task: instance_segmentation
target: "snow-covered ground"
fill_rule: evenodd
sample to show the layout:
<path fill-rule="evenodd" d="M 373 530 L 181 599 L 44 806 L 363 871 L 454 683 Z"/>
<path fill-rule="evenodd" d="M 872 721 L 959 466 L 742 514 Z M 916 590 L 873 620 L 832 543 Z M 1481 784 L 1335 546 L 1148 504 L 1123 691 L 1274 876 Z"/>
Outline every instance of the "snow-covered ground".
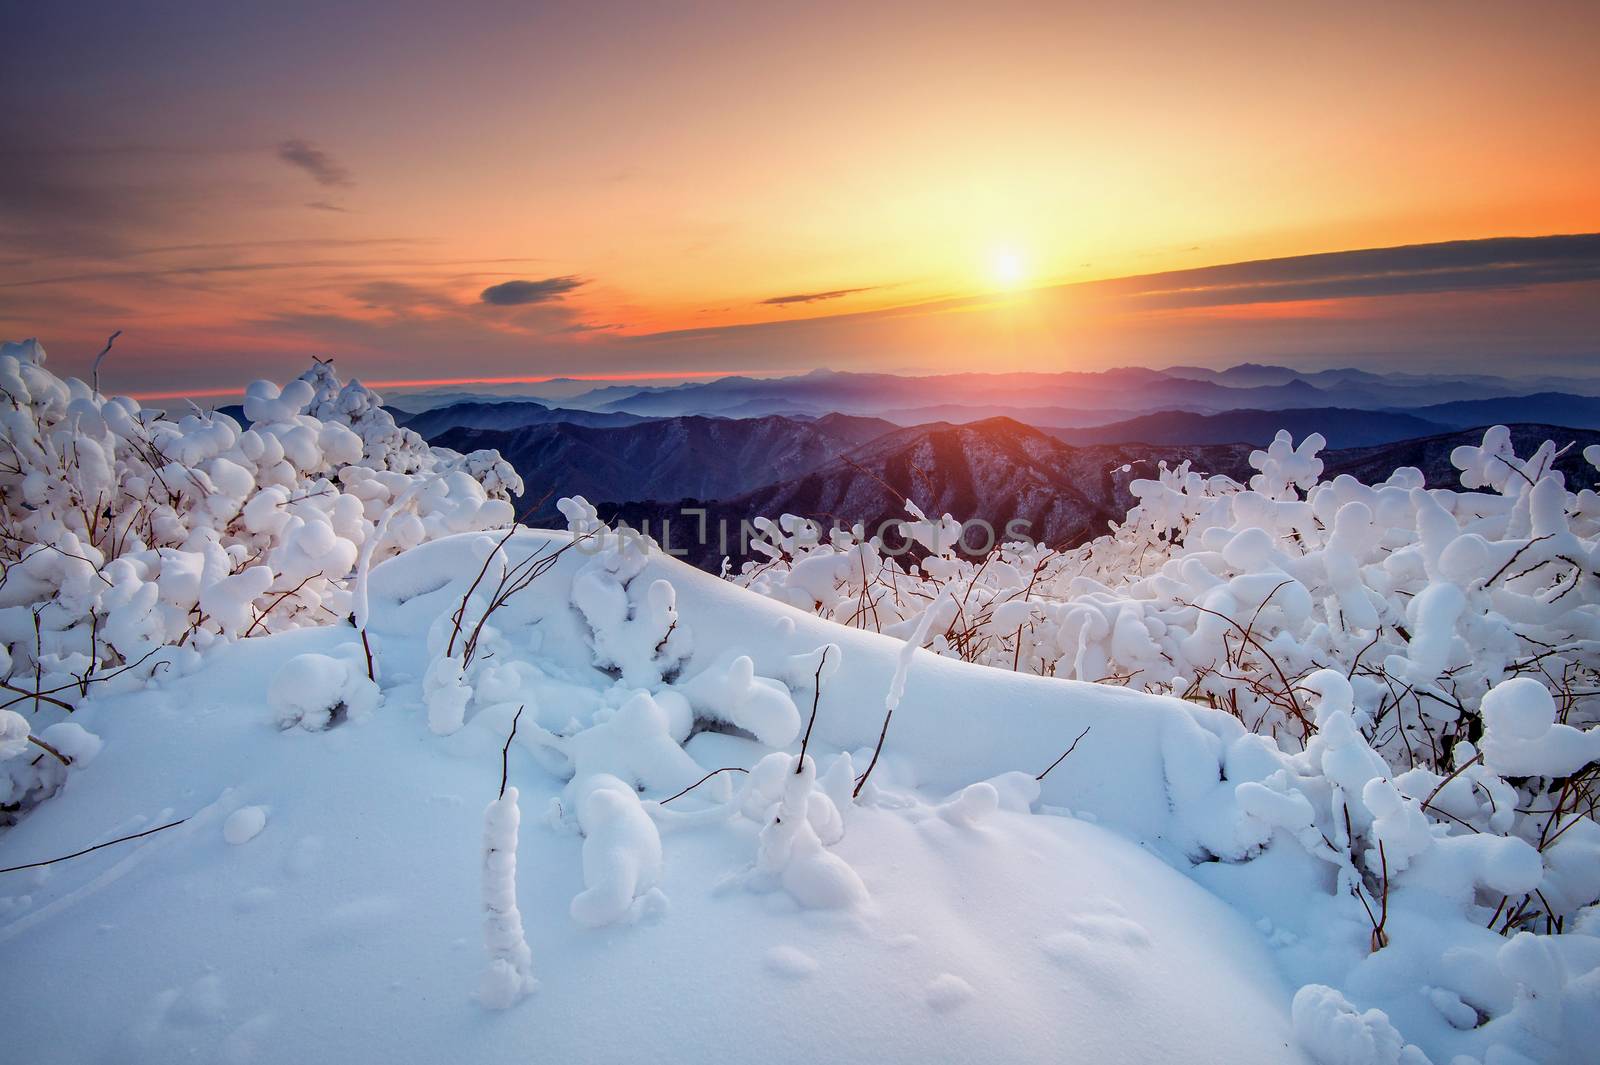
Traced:
<path fill-rule="evenodd" d="M 249 431 L 219 414 L 166 420 L 47 373 L 37 344 L 0 348 L 0 420 L 15 468 L 0 462 L 5 579 L 0 581 L 0 953 L 7 978 L 6 1046 L 27 1061 L 972 1061 L 1314 1061 L 1327 1065 L 1600 1061 L 1600 830 L 1592 819 L 1600 733 L 1593 725 L 1600 590 L 1597 497 L 1509 454 L 1493 431 L 1461 461 L 1496 494 L 1426 493 L 1406 470 L 1381 487 L 1320 483 L 1314 445 L 1274 444 L 1250 488 L 1165 470 L 1124 530 L 1042 584 L 1006 556 L 976 564 L 931 554 L 920 571 L 865 568 L 877 548 L 848 537 L 804 552 L 781 551 L 748 588 L 683 566 L 636 537 L 605 530 L 583 499 L 561 500 L 571 531 L 503 530 L 515 486 L 496 455 L 433 450 L 395 427 L 371 393 L 320 366 L 286 388 L 251 386 Z M 1155 679 L 1065 680 L 1135 667 Z M 866 604 L 890 622 L 865 631 Z"/>
<path fill-rule="evenodd" d="M 507 657 L 544 676 L 515 697 L 527 704 L 508 765 L 522 808 L 516 886 L 538 988 L 507 1012 L 487 1011 L 476 997 L 485 963 L 480 878 L 483 809 L 498 791 L 501 751 L 516 704 L 489 706 L 447 738 L 430 732 L 421 689 L 428 626 L 452 609 L 475 574 L 472 535 L 426 546 L 380 566 L 372 578 L 383 706 L 325 731 L 279 730 L 267 687 L 296 655 L 357 653 L 350 627 L 308 629 L 220 648 L 198 673 L 144 691 L 90 701 L 79 721 L 104 742 L 102 754 L 4 837 L 0 853 L 9 864 L 189 817 L 182 826 L 39 870 L 6 874 L 0 951 L 9 961 L 7 1043 L 31 1061 L 794 1061 L 1293 1061 L 1288 986 L 1255 927 L 1137 843 L 1137 829 L 1160 822 L 1163 791 L 1151 744 L 1177 706 L 1104 688 L 1007 676 L 918 652 L 875 781 L 884 783 L 872 802 L 848 810 L 843 838 L 829 850 L 860 878 L 866 897 L 838 909 L 810 909 L 754 871 L 762 823 L 732 814 L 694 823 L 720 793 L 710 783 L 661 810 L 662 867 L 656 889 L 618 923 L 589 929 L 567 913 L 584 884 L 583 839 L 548 819 L 564 785 L 528 745 L 534 723 L 555 729 L 606 704 L 613 679 L 589 667 L 584 627 L 569 604 L 571 577 L 587 559 L 573 551 L 499 615 Z M 841 750 L 870 748 L 901 645 L 802 616 L 664 558 L 640 578 L 671 577 L 679 616 L 697 646 L 685 673 L 732 647 L 756 649 L 759 670 L 782 672 L 788 656 L 833 642 L 840 670 L 824 680 L 810 751 L 825 771 Z M 1094 730 L 1046 780 L 1044 802 L 1083 809 L 1085 816 L 1041 816 L 1013 809 L 940 810 L 951 788 L 1011 770 L 1039 771 L 1087 724 Z M 703 731 L 686 744 L 697 770 L 753 765 L 768 749 L 753 740 Z M 686 762 L 645 797 L 664 797 L 697 779 Z M 506 547 L 515 556 L 550 535 L 527 532 Z M 266 824 L 248 839 L 249 813 L 259 808 Z M 1113 747 L 1143 752 L 1144 759 L 1112 760 Z M 1094 823 L 1091 807 L 1126 832 Z"/>

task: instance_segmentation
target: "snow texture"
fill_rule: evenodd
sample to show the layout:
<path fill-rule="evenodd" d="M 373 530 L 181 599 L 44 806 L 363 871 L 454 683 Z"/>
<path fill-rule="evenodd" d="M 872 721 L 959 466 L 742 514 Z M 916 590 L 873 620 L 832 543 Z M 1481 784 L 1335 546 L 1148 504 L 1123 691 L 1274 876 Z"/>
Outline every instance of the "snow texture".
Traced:
<path fill-rule="evenodd" d="M 107 842 L 73 859 L 0 875 L 0 949 L 24 979 L 9 985 L 7 1041 L 32 1061 L 467 1060 L 703 1060 L 733 1048 L 754 1061 L 1056 1060 L 1074 1044 L 1120 1060 L 1434 1063 L 1595 1060 L 1600 1040 L 1600 832 L 1593 820 L 1600 498 L 1550 472 L 1553 444 L 1522 460 L 1499 429 L 1455 456 L 1466 491 L 1429 491 L 1406 469 L 1377 486 L 1322 480 L 1317 440 L 1281 438 L 1255 455 L 1248 487 L 1178 467 L 1138 486 L 1139 505 L 1110 537 L 1069 555 L 1009 544 L 979 564 L 935 550 L 908 570 L 850 531 L 813 546 L 782 542 L 763 571 L 720 581 L 601 525 L 586 501 L 562 500 L 569 531 L 489 535 L 513 486 L 492 460 L 420 449 L 364 391 L 321 366 L 288 387 L 251 386 L 247 430 L 216 414 L 168 421 L 49 375 L 36 343 L 0 351 L 1 420 L 24 469 L 1 486 L 19 537 L 0 599 L 0 642 L 17 699 L 0 717 L 1 866 L 21 866 Z M 530 588 L 491 608 L 469 585 L 546 560 Z M 911 510 L 912 539 L 936 545 L 954 520 Z M 869 787 L 852 796 L 888 711 L 894 715 Z M 478 631 L 473 655 L 449 646 L 454 617 Z M 108 492 L 142 503 L 97 520 Z M 926 1022 L 888 1025 L 912 1003 Z M 517 878 L 519 851 L 540 874 Z"/>

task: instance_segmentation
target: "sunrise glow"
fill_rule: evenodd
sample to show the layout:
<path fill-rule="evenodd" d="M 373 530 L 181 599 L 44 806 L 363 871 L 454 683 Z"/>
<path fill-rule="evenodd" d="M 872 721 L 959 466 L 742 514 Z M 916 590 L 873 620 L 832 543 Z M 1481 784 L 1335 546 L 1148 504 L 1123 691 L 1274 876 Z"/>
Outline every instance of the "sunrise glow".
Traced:
<path fill-rule="evenodd" d="M 736 9 L 699 19 L 642 7 L 621 23 L 589 8 L 517 5 L 444 19 L 384 8 L 384 35 L 350 33 L 267 6 L 232 7 L 197 23 L 181 9 L 118 4 L 71 24 L 45 5 L 12 5 L 5 36 L 63 61 L 7 71 L 0 190 L 0 336 L 40 336 L 63 369 L 82 374 L 111 331 L 124 330 L 104 382 L 145 393 L 221 394 L 262 373 L 295 371 L 313 352 L 374 380 L 802 370 L 818 364 L 857 369 L 1096 368 L 1132 361 L 1333 358 L 1356 364 L 1474 360 L 1507 347 L 1550 367 L 1591 356 L 1600 321 L 1594 281 L 1565 252 L 1557 265 L 1437 261 L 1407 271 L 1362 262 L 1359 301 L 1324 268 L 1286 315 L 1278 267 L 1260 266 L 1248 285 L 1206 283 L 1204 300 L 1154 293 L 1190 289 L 1167 275 L 1335 252 L 1600 231 L 1600 68 L 1591 60 L 1600 7 L 1562 3 L 1534 18 L 1502 5 L 1472 3 L 1371 13 L 1341 8 L 1273 9 L 918 6 L 913 17 L 886 8 Z M 985 299 L 1028 289 L 1028 314 L 982 310 Z M 427 92 L 394 92 L 396 70 Z"/>
<path fill-rule="evenodd" d="M 1001 248 L 994 252 L 989 263 L 990 278 L 996 287 L 1007 289 L 1019 287 L 1028 277 L 1027 265 L 1022 255 L 1014 248 Z"/>

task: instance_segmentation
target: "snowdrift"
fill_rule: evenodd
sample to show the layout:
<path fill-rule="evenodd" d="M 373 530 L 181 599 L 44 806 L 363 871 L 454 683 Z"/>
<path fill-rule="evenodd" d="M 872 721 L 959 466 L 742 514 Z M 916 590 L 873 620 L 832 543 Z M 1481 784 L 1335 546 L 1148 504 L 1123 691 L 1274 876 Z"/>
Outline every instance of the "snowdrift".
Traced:
<path fill-rule="evenodd" d="M 827 851 L 859 877 L 865 896 L 846 907 L 812 908 L 754 874 L 762 824 L 718 816 L 714 782 L 653 812 L 660 829 L 660 875 L 630 915 L 596 930 L 571 919 L 568 903 L 583 891 L 588 842 L 560 825 L 563 779 L 542 766 L 531 728 L 599 713 L 614 680 L 596 669 L 572 586 L 592 560 L 572 550 L 499 615 L 501 657 L 543 675 L 515 696 L 526 708 L 508 763 L 522 809 L 516 887 L 537 989 L 508 1013 L 487 1013 L 476 997 L 484 964 L 479 900 L 482 809 L 495 795 L 514 705 L 487 704 L 447 738 L 429 730 L 424 689 L 429 631 L 458 604 L 495 539 L 467 534 L 425 545 L 377 567 L 370 588 L 384 705 L 321 730 L 281 726 L 271 702 L 274 678 L 299 675 L 306 654 L 354 662 L 355 634 L 348 626 L 308 629 L 222 647 L 193 675 L 88 703 L 79 713 L 107 750 L 3 840 L 7 862 L 55 853 L 66 839 L 92 843 L 188 816 L 179 827 L 38 870 L 8 874 L 0 944 L 13 974 L 8 1042 L 36 1061 L 469 1061 L 916 1060 L 1292 1061 L 1288 987 L 1261 937 L 1243 919 L 1133 841 L 1161 828 L 1160 731 L 1190 714 L 1181 704 L 1109 689 L 994 673 L 918 652 L 878 770 L 879 798 L 848 812 L 842 838 Z M 798 657 L 832 642 L 838 670 L 825 676 L 809 755 L 823 765 L 874 740 L 902 644 L 810 618 L 655 555 L 634 580 L 671 579 L 679 627 L 694 639 L 681 672 L 692 676 L 733 649 L 755 649 L 757 675 L 781 674 Z M 949 790 L 1016 769 L 1030 781 L 1087 724 L 1093 731 L 1045 781 L 1043 802 L 1101 812 L 1117 833 L 1087 818 L 1031 815 L 1026 793 L 999 787 L 999 803 L 951 809 Z M 704 731 L 686 742 L 696 770 L 755 765 L 769 749 L 745 735 Z M 522 532 L 502 549 L 510 556 L 546 549 L 560 535 Z M 1112 765 L 1112 744 L 1137 756 Z M 646 788 L 646 801 L 678 789 Z"/>

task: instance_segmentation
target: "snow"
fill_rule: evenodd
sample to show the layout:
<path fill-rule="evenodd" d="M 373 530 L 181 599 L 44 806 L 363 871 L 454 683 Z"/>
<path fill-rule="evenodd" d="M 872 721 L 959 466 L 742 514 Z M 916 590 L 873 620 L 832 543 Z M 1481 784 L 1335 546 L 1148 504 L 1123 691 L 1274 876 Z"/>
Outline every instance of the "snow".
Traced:
<path fill-rule="evenodd" d="M 36 345 L 0 351 L 0 383 L 22 400 L 0 414 L 29 472 L 4 485 L 32 542 L 10 557 L 0 616 L 10 703 L 1 710 L 0 950 L 23 979 L 10 982 L 7 1041 L 32 1061 L 468 1061 L 925 1060 L 1477 1063 L 1600 1059 L 1600 833 L 1587 807 L 1595 764 L 1596 498 L 1548 473 L 1553 446 L 1524 462 L 1494 430 L 1457 464 L 1492 493 L 1423 492 L 1413 470 L 1377 486 L 1322 481 L 1317 441 L 1274 440 L 1247 488 L 1176 469 L 1139 485 L 1141 505 L 1112 537 L 1073 557 L 1004 547 L 984 566 L 936 552 L 955 522 L 912 510 L 911 535 L 936 553 L 891 574 L 875 545 L 845 533 L 798 551 L 785 517 L 764 570 L 731 582 L 688 568 L 636 537 L 607 532 L 584 500 L 562 500 L 571 530 L 494 532 L 509 485 L 491 458 L 419 450 L 360 387 L 320 364 L 297 383 L 251 387 L 252 430 L 209 415 L 170 424 L 48 374 Z M 195 470 L 206 478 L 118 547 L 42 473 L 72 467 L 67 484 L 153 492 Z M 841 626 L 865 597 L 876 598 L 884 632 Z"/>
<path fill-rule="evenodd" d="M 844 835 L 842 816 L 830 796 L 816 789 L 816 766 L 810 756 L 782 760 L 782 797 L 759 836 L 755 865 L 756 872 L 775 879 L 800 907 L 810 909 L 847 909 L 866 903 L 869 894 L 859 875 L 850 865 L 823 845 L 837 843 Z"/>
<path fill-rule="evenodd" d="M 366 676 L 345 648 L 341 658 L 311 652 L 299 655 L 284 664 L 273 676 L 267 691 L 267 701 L 278 727 L 286 729 L 298 726 L 314 732 L 328 728 L 341 716 L 349 715 L 359 717 L 371 711 L 382 698 L 378 686 Z"/>
<path fill-rule="evenodd" d="M 1335 989 L 1319 985 L 1307 985 L 1296 994 L 1293 1005 L 1293 1017 L 1296 1036 L 1320 1065 L 1426 1065 L 1427 1059 L 1415 1046 L 1404 1044 L 1399 1034 L 1380 1010 L 1359 1012 Z"/>
<path fill-rule="evenodd" d="M 28 749 L 30 729 L 27 719 L 20 714 L 10 710 L 0 711 L 0 759 L 8 759 L 24 753 Z"/>
<path fill-rule="evenodd" d="M 506 1009 L 537 986 L 532 974 L 532 956 L 517 901 L 517 851 L 520 822 L 519 789 L 508 786 L 504 792 L 488 804 L 484 812 L 482 889 L 485 910 L 484 943 L 490 960 L 479 985 L 479 999 L 490 1009 Z"/>
<path fill-rule="evenodd" d="M 574 897 L 569 910 L 574 920 L 591 928 L 614 923 L 631 914 L 636 900 L 650 892 L 661 877 L 662 845 L 657 828 L 643 808 L 634 789 L 617 778 L 599 773 L 585 779 L 585 791 L 577 800 L 577 819 L 584 837 L 582 863 L 585 890 Z"/>
<path fill-rule="evenodd" d="M 1054 756 L 1090 719 L 1108 735 L 1148 735 L 1181 705 L 1091 686 L 1064 715 L 1055 682 L 1016 675 L 989 699 L 990 672 L 922 654 L 908 674 L 891 752 L 879 766 L 883 801 L 855 807 L 822 846 L 810 810 L 838 800 L 823 787 L 844 751 L 869 754 L 881 707 L 857 713 L 846 692 L 888 691 L 899 659 L 897 642 L 791 613 L 668 559 L 651 556 L 643 572 L 673 580 L 683 621 L 708 648 L 752 632 L 757 669 L 772 675 L 830 642 L 840 664 L 825 680 L 809 755 L 825 771 L 793 774 L 794 753 L 773 752 L 782 805 L 805 801 L 804 829 L 861 884 L 866 897 L 843 909 L 806 909 L 789 890 L 727 890 L 754 875 L 771 808 L 752 797 L 759 821 L 739 814 L 708 784 L 663 808 L 655 802 L 693 781 L 674 776 L 646 790 L 591 780 L 593 804 L 572 814 L 589 838 L 532 817 L 515 829 L 519 862 L 540 872 L 516 879 L 515 900 L 539 980 L 530 993 L 515 960 L 485 965 L 473 896 L 490 892 L 484 855 L 500 757 L 514 707 L 477 706 L 453 736 L 434 736 L 422 697 L 429 623 L 461 595 L 478 567 L 472 534 L 425 545 L 373 570 L 374 630 L 386 686 L 382 708 L 318 732 L 278 730 L 262 684 L 305 654 L 343 662 L 358 645 L 349 627 L 309 628 L 213 648 L 203 669 L 138 690 L 94 697 L 78 711 L 108 752 L 0 839 L 6 860 L 31 860 L 191 814 L 182 826 L 0 882 L 9 898 L 0 950 L 37 977 L 16 987 L 9 1040 L 36 1060 L 201 1060 L 512 1061 L 529 1051 L 591 1062 L 703 1059 L 729 1046 L 760 1060 L 1057 1060 L 1064 1044 L 1141 1060 L 1289 1061 L 1289 992 L 1258 935 L 1240 916 L 1126 836 L 1084 821 L 988 806 L 984 787 L 970 792 L 977 820 L 941 809 L 971 785 Z M 616 681 L 587 665 L 588 624 L 566 604 L 576 553 L 508 607 L 518 660 L 605 693 Z M 528 710 L 508 762 L 521 809 L 572 808 L 567 773 L 544 768 Z M 1049 800 L 1089 808 L 1120 774 L 1081 758 L 1089 740 L 1045 781 Z M 630 900 L 633 918 L 592 930 L 568 911 L 599 879 Z M 1116 905 L 1149 931 L 1142 953 L 1080 919 Z M 222 825 L 244 806 L 271 806 L 271 826 L 244 846 L 227 846 Z M 691 1007 L 684 982 L 700 973 L 717 986 L 715 1007 Z M 553 534 L 523 532 L 507 547 L 514 557 Z M 95 1010 L 62 1010 L 69 987 Z M 316 981 L 280 979 L 314 965 Z M 988 789 L 1014 796 L 1018 787 L 1002 778 Z M 484 1006 L 513 1001 L 491 1024 Z M 1072 948 L 1045 941 L 1078 929 Z M 668 903 L 640 905 L 653 888 Z"/>
<path fill-rule="evenodd" d="M 237 846 L 247 843 L 256 837 L 266 825 L 267 819 L 266 806 L 254 805 L 240 808 L 228 816 L 223 825 L 223 836 L 228 843 Z"/>
<path fill-rule="evenodd" d="M 1480 745 L 1485 765 L 1504 776 L 1531 776 L 1566 777 L 1600 757 L 1600 727 L 1582 731 L 1556 722 L 1557 710 L 1553 697 L 1543 685 L 1530 677 L 1519 677 L 1505 681 L 1485 695 L 1482 704 L 1485 729 Z"/>

